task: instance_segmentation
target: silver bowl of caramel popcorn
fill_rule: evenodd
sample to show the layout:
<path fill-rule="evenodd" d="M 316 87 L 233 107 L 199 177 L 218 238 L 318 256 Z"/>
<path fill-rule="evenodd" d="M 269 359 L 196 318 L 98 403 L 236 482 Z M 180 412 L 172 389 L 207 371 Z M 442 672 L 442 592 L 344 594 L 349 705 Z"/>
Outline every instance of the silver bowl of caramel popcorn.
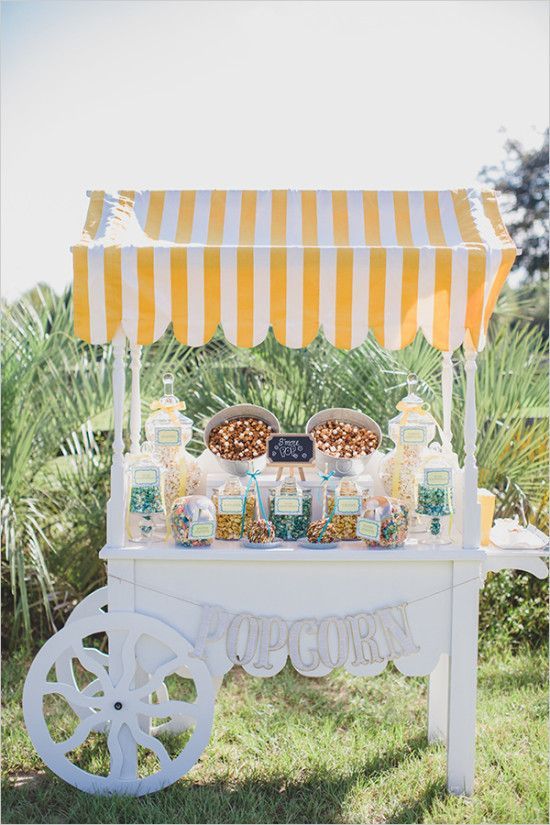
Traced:
<path fill-rule="evenodd" d="M 316 465 L 322 471 L 333 471 L 337 476 L 360 475 L 365 471 L 372 456 L 377 450 L 382 438 L 382 433 L 378 424 L 364 413 L 346 408 L 331 408 L 319 412 L 310 418 L 306 426 L 306 432 L 312 435 L 314 440 Z"/>
<path fill-rule="evenodd" d="M 268 410 L 256 405 L 242 404 L 226 408 L 213 416 L 206 425 L 204 433 L 204 441 L 207 448 L 214 454 L 223 470 L 232 475 L 245 476 L 248 470 L 264 470 L 267 460 L 267 439 L 270 435 L 280 432 L 280 425 L 276 417 Z"/>

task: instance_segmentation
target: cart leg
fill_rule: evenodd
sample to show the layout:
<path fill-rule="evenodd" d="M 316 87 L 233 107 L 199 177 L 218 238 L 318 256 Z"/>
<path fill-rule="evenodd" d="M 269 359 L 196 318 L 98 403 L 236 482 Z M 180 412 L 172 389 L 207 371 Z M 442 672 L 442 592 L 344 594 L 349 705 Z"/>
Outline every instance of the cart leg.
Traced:
<path fill-rule="evenodd" d="M 442 654 L 436 667 L 429 677 L 428 712 L 428 742 L 447 741 L 449 684 L 449 658 L 448 654 Z"/>
<path fill-rule="evenodd" d="M 473 792 L 475 749 L 478 623 L 479 589 L 479 563 L 454 562 L 453 567 L 453 579 L 450 663 L 447 750 L 447 788 L 450 794 L 470 796 Z"/>

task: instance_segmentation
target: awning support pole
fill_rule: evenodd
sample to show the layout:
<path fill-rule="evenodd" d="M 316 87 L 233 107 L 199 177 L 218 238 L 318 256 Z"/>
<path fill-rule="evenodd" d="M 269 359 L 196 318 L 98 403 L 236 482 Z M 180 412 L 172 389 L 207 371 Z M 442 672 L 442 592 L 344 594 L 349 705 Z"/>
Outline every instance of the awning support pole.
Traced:
<path fill-rule="evenodd" d="M 140 448 L 141 426 L 141 407 L 140 384 L 141 357 L 142 349 L 140 345 L 130 345 L 131 367 L 131 396 L 130 419 L 130 445 L 131 453 L 135 455 L 139 452 Z"/>
<path fill-rule="evenodd" d="M 442 437 L 444 450 L 449 453 L 452 452 L 452 431 L 451 422 L 452 408 L 453 386 L 453 373 L 452 352 L 442 352 L 442 393 L 443 415 L 443 426 Z"/>
<path fill-rule="evenodd" d="M 123 428 L 125 383 L 125 365 L 126 337 L 120 328 L 113 339 L 113 401 L 114 423 L 113 458 L 111 468 L 111 496 L 107 505 L 107 544 L 112 547 L 123 547 L 125 542 L 124 515 L 124 451 Z"/>
<path fill-rule="evenodd" d="M 480 509 L 477 498 L 478 480 L 478 471 L 475 454 L 476 449 L 477 431 L 475 388 L 476 360 L 477 354 L 474 349 L 466 348 L 465 352 L 466 390 L 464 428 L 465 461 L 464 466 L 463 521 L 463 548 L 472 549 L 480 547 L 480 526 L 481 522 Z"/>

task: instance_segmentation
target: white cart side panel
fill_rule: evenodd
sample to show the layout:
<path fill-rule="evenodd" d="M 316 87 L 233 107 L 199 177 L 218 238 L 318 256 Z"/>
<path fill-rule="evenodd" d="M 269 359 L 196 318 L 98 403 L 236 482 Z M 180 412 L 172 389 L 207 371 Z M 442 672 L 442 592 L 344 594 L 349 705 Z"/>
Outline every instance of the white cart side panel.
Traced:
<path fill-rule="evenodd" d="M 441 654 L 450 652 L 450 634 L 452 563 L 448 561 L 405 562 L 342 562 L 311 564 L 295 560 L 287 561 L 242 561 L 237 564 L 216 560 L 143 560 L 135 561 L 135 611 L 161 619 L 176 629 L 193 644 L 197 643 L 204 606 L 217 606 L 231 614 L 227 621 L 240 614 L 264 617 L 280 617 L 290 628 L 297 620 L 310 618 L 319 622 L 330 617 L 341 619 L 363 613 L 373 613 L 383 608 L 405 605 L 410 632 L 417 651 L 394 657 L 383 627 L 378 626 L 373 638 L 377 646 L 367 645 L 363 661 L 357 658 L 349 623 L 348 639 L 338 638 L 338 627 L 331 627 L 327 636 L 331 661 L 336 661 L 347 650 L 343 666 L 354 675 L 374 675 L 382 671 L 391 657 L 400 671 L 408 675 L 426 675 L 433 670 Z M 300 672 L 312 676 L 326 675 L 332 668 L 321 661 L 313 668 L 319 645 L 319 627 L 311 626 L 301 628 L 299 641 L 301 658 L 308 661 L 308 670 L 297 667 Z M 227 631 L 218 640 L 205 644 L 206 658 L 212 675 L 220 676 L 233 667 L 227 653 Z M 290 645 L 285 644 L 269 653 L 269 668 L 256 666 L 259 652 L 244 667 L 249 674 L 263 677 L 275 675 L 285 665 Z M 110 583 L 115 593 L 116 573 L 110 562 Z M 475 578 L 479 573 L 479 563 L 468 564 Z M 247 638 L 240 638 L 243 647 Z M 381 659 L 377 661 L 376 646 Z"/>

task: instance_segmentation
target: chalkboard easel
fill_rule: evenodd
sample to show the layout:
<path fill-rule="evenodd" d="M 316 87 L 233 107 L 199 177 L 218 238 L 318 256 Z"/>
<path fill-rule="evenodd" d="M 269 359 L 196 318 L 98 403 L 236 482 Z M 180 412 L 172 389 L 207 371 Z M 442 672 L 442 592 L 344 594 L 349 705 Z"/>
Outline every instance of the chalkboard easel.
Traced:
<path fill-rule="evenodd" d="M 267 441 L 267 465 L 277 467 L 276 481 L 280 480 L 285 470 L 289 470 L 289 474 L 292 478 L 297 468 L 301 479 L 305 481 L 304 468 L 311 465 L 314 460 L 314 445 L 312 436 L 308 434 L 278 433 L 270 436 Z"/>

